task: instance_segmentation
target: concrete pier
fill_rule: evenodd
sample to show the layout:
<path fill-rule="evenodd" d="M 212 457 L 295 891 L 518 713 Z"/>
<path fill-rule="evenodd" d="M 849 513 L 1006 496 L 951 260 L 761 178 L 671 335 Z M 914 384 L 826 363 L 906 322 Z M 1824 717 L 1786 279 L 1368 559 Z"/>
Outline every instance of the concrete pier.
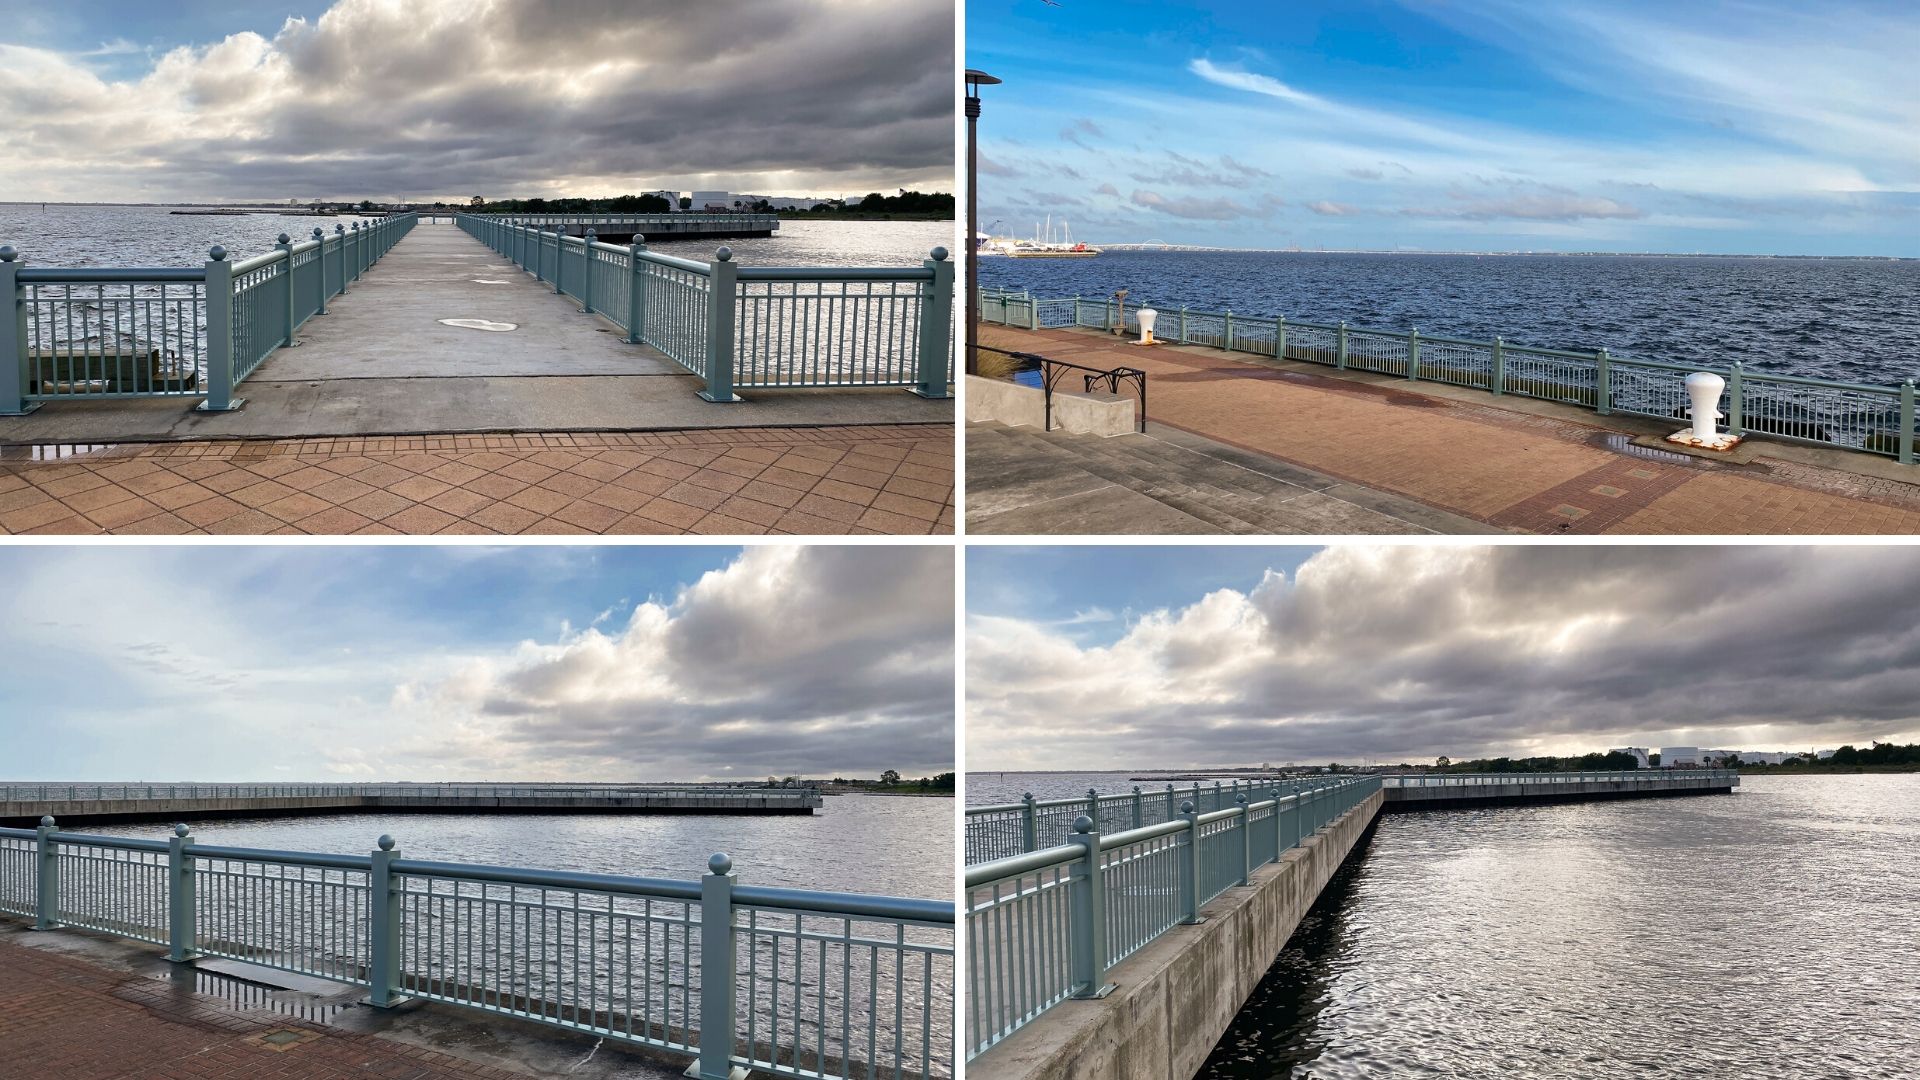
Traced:
<path fill-rule="evenodd" d="M 1203 907 L 1200 924 L 1176 927 L 1107 971 L 1115 990 L 1103 999 L 1065 1001 L 968 1064 L 967 1075 L 978 1080 L 1067 1080 L 1095 1077 L 1117 1080 L 1188 1080 L 1202 1065 L 1328 881 L 1380 812 L 1383 797 L 1378 791 L 1280 859 L 1253 872 L 1248 887 L 1230 889 Z"/>
<path fill-rule="evenodd" d="M 1740 783 L 1737 775 L 1663 777 L 1656 772 L 1630 780 L 1606 779 L 1552 781 L 1553 774 L 1516 774 L 1511 778 L 1473 777 L 1470 782 L 1459 784 L 1439 783 L 1447 777 L 1434 777 L 1426 784 L 1415 782 L 1426 778 L 1402 777 L 1399 785 L 1390 784 L 1383 789 L 1385 812 L 1405 812 L 1506 804 L 1594 801 L 1613 799 L 1677 797 L 1731 793 Z"/>
<path fill-rule="evenodd" d="M 170 793 L 116 792 L 104 797 L 84 792 L 69 795 L 51 791 L 48 797 L 30 798 L 17 792 L 0 798 L 0 827 L 32 827 L 47 815 L 63 826 L 233 818 L 306 816 L 357 813 L 810 815 L 823 804 L 816 789 L 677 790 L 672 788 L 490 788 L 465 786 L 441 790 L 425 784 L 416 791 L 343 789 L 319 793 L 264 790 L 243 793 L 217 790 Z"/>
<path fill-rule="evenodd" d="M 452 224 L 419 226 L 297 333 L 298 348 L 275 350 L 238 389 L 246 407 L 227 413 L 196 412 L 174 399 L 62 400 L 25 417 L 0 420 L 0 442 L 93 444 L 219 438 L 269 438 L 517 432 L 638 431 L 880 424 L 949 424 L 954 413 L 952 400 L 927 400 L 893 389 L 798 389 L 754 394 L 751 408 L 716 407 L 696 396 L 704 383 L 650 346 L 627 344 L 618 328 L 545 285 Z M 445 324 L 446 318 L 512 325 L 502 332 Z"/>

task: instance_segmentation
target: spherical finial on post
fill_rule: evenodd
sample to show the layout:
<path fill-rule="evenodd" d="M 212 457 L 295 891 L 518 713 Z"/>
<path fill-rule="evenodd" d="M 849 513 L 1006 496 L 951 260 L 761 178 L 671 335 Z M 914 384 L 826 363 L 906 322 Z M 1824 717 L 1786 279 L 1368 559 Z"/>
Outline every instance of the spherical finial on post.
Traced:
<path fill-rule="evenodd" d="M 316 241 L 324 239 L 324 233 L 321 227 L 316 226 L 312 231 L 312 236 Z"/>
<path fill-rule="evenodd" d="M 644 235 L 640 233 L 636 233 L 632 235 L 631 244 L 637 246 L 643 245 L 645 241 Z"/>
<path fill-rule="evenodd" d="M 585 233 L 584 239 L 589 243 L 597 241 L 597 231 L 589 226 Z"/>
<path fill-rule="evenodd" d="M 728 246 L 722 246 L 716 250 L 715 256 L 716 261 L 726 262 L 731 260 L 733 254 Z"/>
<path fill-rule="evenodd" d="M 1087 792 L 1089 799 L 1094 800 L 1098 800 L 1098 794 L 1097 789 L 1090 787 Z"/>
<path fill-rule="evenodd" d="M 1194 803 L 1190 800 L 1184 800 L 1180 805 L 1180 810 L 1182 814 L 1192 814 L 1194 811 Z"/>
<path fill-rule="evenodd" d="M 283 232 L 277 235 L 277 243 L 284 245 L 290 243 L 290 237 L 288 233 Z"/>
<path fill-rule="evenodd" d="M 383 851 L 391 851 L 395 846 L 395 841 L 393 837 L 384 833 L 377 839 L 377 846 Z"/>
<path fill-rule="evenodd" d="M 1093 827 L 1092 819 L 1086 815 L 1083 814 L 1076 817 L 1072 824 L 1072 831 L 1077 834 L 1086 834 L 1091 832 Z"/>
<path fill-rule="evenodd" d="M 346 231 L 344 224 L 336 223 L 336 234 L 344 234 Z"/>
<path fill-rule="evenodd" d="M 1243 792 L 1236 795 L 1236 802 L 1244 806 L 1248 801 L 1248 797 L 1246 793 Z"/>
<path fill-rule="evenodd" d="M 710 872 L 715 875 L 725 875 L 731 871 L 733 864 L 731 858 L 725 853 L 715 853 L 710 858 L 708 863 Z"/>
<path fill-rule="evenodd" d="M 359 231 L 362 226 L 362 222 L 356 221 L 351 224 L 352 231 Z"/>
<path fill-rule="evenodd" d="M 943 246 L 936 246 L 930 250 L 930 257 L 935 261 L 945 261 L 949 256 L 948 249 Z"/>
<path fill-rule="evenodd" d="M 217 262 L 226 260 L 228 255 L 227 250 L 222 246 L 217 244 L 209 249 L 209 255 L 210 259 Z"/>
<path fill-rule="evenodd" d="M 10 245 L 0 245 L 0 262 L 12 262 L 16 260 L 18 256 L 17 251 Z"/>
<path fill-rule="evenodd" d="M 40 820 L 41 827 L 52 828 L 55 824 L 55 819 L 49 815 L 43 815 Z"/>
<path fill-rule="evenodd" d="M 174 831 L 175 835 L 179 837 L 184 838 L 188 836 L 190 832 L 188 824 L 184 822 L 180 822 L 175 824 Z"/>

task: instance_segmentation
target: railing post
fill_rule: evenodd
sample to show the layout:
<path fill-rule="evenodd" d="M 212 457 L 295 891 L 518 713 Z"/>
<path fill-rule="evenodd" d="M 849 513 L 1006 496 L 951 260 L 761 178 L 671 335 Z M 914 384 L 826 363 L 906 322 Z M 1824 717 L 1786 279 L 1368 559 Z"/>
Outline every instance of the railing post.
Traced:
<path fill-rule="evenodd" d="M 636 233 L 629 244 L 630 264 L 628 282 L 628 306 L 629 326 L 626 342 L 632 344 L 642 344 L 646 319 L 646 294 L 642 255 L 645 249 L 643 235 Z"/>
<path fill-rule="evenodd" d="M 1337 331 L 1337 347 L 1336 368 L 1343 370 L 1347 367 L 1348 357 L 1348 327 L 1344 320 L 1339 323 Z"/>
<path fill-rule="evenodd" d="M 1248 797 L 1244 792 L 1235 796 L 1239 811 L 1240 837 L 1240 871 L 1238 884 L 1243 886 L 1248 885 L 1252 866 L 1251 823 L 1251 811 Z"/>
<path fill-rule="evenodd" d="M 1081 296 L 1077 295 L 1073 297 L 1073 326 L 1077 328 L 1081 325 L 1082 319 L 1082 301 Z"/>
<path fill-rule="evenodd" d="M 1222 349 L 1226 351 L 1233 351 L 1233 314 L 1230 308 L 1224 312 L 1223 327 L 1224 331 Z"/>
<path fill-rule="evenodd" d="M 1274 843 L 1273 862 L 1278 863 L 1288 845 L 1283 842 L 1281 823 L 1281 808 L 1279 804 L 1281 797 L 1280 789 L 1276 786 L 1269 789 L 1268 796 L 1273 805 L 1272 810 L 1274 825 Z"/>
<path fill-rule="evenodd" d="M 1743 365 L 1737 361 L 1731 365 L 1731 376 L 1728 383 L 1729 405 L 1728 412 L 1729 433 L 1737 437 L 1744 436 L 1743 417 Z"/>
<path fill-rule="evenodd" d="M 401 898 L 390 864 L 401 856 L 391 835 L 383 835 L 377 840 L 378 848 L 371 853 L 371 868 L 369 878 L 369 895 L 371 907 L 371 953 L 369 966 L 370 1004 L 377 1008 L 390 1008 L 406 1000 L 399 992 L 401 934 L 400 930 Z"/>
<path fill-rule="evenodd" d="M 1083 815 L 1075 819 L 1069 842 L 1079 847 L 1081 852 L 1071 871 L 1072 886 L 1069 891 L 1071 947 L 1069 951 L 1071 996 L 1082 999 L 1103 998 L 1115 988 L 1104 982 L 1106 939 L 1104 890 L 1099 846 L 1100 836 L 1091 818 Z"/>
<path fill-rule="evenodd" d="M 1908 378 L 1907 382 L 1901 382 L 1901 465 L 1912 465 L 1914 461 L 1914 380 Z"/>
<path fill-rule="evenodd" d="M 1596 351 L 1596 391 L 1595 408 L 1598 415 L 1609 415 L 1611 411 L 1610 368 L 1610 356 L 1607 349 L 1603 347 Z"/>
<path fill-rule="evenodd" d="M 362 255 L 364 248 L 362 238 L 363 233 L 362 224 L 356 221 L 351 224 L 350 234 L 353 254 L 349 262 L 352 272 L 351 277 L 356 281 L 361 274 L 363 269 Z"/>
<path fill-rule="evenodd" d="M 700 925 L 700 955 L 701 989 L 698 1059 L 685 1075 L 702 1080 L 745 1080 L 746 1071 L 732 1065 L 736 1031 L 735 949 L 732 892 L 735 880 L 730 857 L 718 852 L 709 858 L 709 873 L 701 878 Z"/>
<path fill-rule="evenodd" d="M 57 827 L 52 816 L 42 816 L 36 831 L 37 856 L 38 860 L 36 908 L 34 929 L 49 930 L 59 928 L 59 899 L 58 844 L 51 838 Z"/>
<path fill-rule="evenodd" d="M 325 249 L 325 235 L 321 227 L 314 227 L 312 235 L 316 243 L 315 260 L 317 287 L 317 300 L 316 315 L 326 315 L 326 302 L 329 293 L 326 272 Z"/>
<path fill-rule="evenodd" d="M 0 415 L 19 416 L 35 411 L 40 403 L 27 401 L 30 368 L 27 344 L 28 337 L 23 290 L 18 281 L 18 253 L 9 245 L 0 247 L 0 306 L 0 351 Z"/>
<path fill-rule="evenodd" d="M 698 395 L 705 400 L 718 403 L 742 401 L 733 391 L 735 352 L 734 332 L 738 267 L 732 260 L 730 248 L 723 246 L 716 250 L 715 259 L 710 265 L 706 352 L 706 386 Z"/>
<path fill-rule="evenodd" d="M 1188 925 L 1200 923 L 1198 894 L 1200 873 L 1200 834 L 1195 805 L 1191 800 L 1182 802 L 1180 812 L 1187 822 L 1186 835 L 1188 839 L 1183 855 L 1179 860 L 1179 878 L 1181 923 Z"/>
<path fill-rule="evenodd" d="M 1286 328 L 1284 316 L 1276 317 L 1276 335 L 1275 356 L 1276 360 L 1284 360 L 1286 356 L 1285 342 Z"/>
<path fill-rule="evenodd" d="M 232 396 L 234 366 L 232 324 L 232 267 L 224 247 L 216 245 L 209 250 L 209 258 L 204 267 L 203 297 L 206 315 L 207 396 L 195 409 L 204 412 L 223 412 L 238 409 L 244 402 Z"/>
<path fill-rule="evenodd" d="M 288 233 L 279 234 L 276 246 L 284 254 L 284 288 L 285 310 L 282 347 L 294 347 L 298 344 L 294 339 L 296 319 L 296 298 L 295 293 L 292 244 Z"/>
<path fill-rule="evenodd" d="M 545 233 L 543 229 L 537 232 L 537 238 L 535 246 L 534 272 L 536 277 L 536 281 L 543 283 L 547 280 L 544 273 L 545 263 Z"/>
<path fill-rule="evenodd" d="M 1504 394 L 1505 372 L 1505 363 L 1502 338 L 1496 335 L 1492 342 L 1492 356 L 1491 393 L 1497 396 Z"/>
<path fill-rule="evenodd" d="M 168 922 L 169 959 L 174 962 L 185 962 L 198 956 L 196 933 L 196 893 L 192 849 L 194 841 L 187 823 L 177 823 L 169 843 L 168 882 L 169 909 Z"/>
<path fill-rule="evenodd" d="M 949 396 L 947 390 L 952 337 L 952 303 L 954 287 L 954 266 L 945 247 L 934 247 L 922 265 L 933 274 L 921 304 L 916 377 L 917 385 L 909 390 L 922 398 L 944 399 Z"/>
<path fill-rule="evenodd" d="M 335 232 L 338 239 L 338 247 L 337 254 L 340 265 L 340 294 L 344 294 L 347 290 L 350 276 L 348 272 L 349 254 L 348 233 L 345 225 L 337 223 Z"/>
<path fill-rule="evenodd" d="M 1132 827 L 1136 829 L 1144 826 L 1143 805 L 1143 799 L 1140 785 L 1134 785 L 1132 791 Z"/>
<path fill-rule="evenodd" d="M 594 257 L 593 246 L 597 239 L 597 231 L 589 227 L 583 238 L 583 283 L 581 295 L 581 313 L 590 314 L 594 312 L 593 305 Z"/>
<path fill-rule="evenodd" d="M 1096 789 L 1089 788 L 1087 794 L 1088 807 L 1087 812 L 1089 817 L 1097 826 L 1100 820 L 1100 810 L 1099 797 Z"/>
<path fill-rule="evenodd" d="M 1188 311 L 1187 306 L 1183 304 L 1179 312 L 1179 319 L 1178 323 L 1179 337 L 1180 342 L 1184 344 L 1187 339 L 1187 319 Z"/>
<path fill-rule="evenodd" d="M 1174 820 L 1177 812 L 1174 785 L 1170 782 L 1165 785 L 1165 820 L 1170 821 Z"/>
<path fill-rule="evenodd" d="M 566 253 L 565 242 L 568 237 L 564 230 L 556 228 L 555 238 L 556 252 L 554 282 L 554 291 L 560 295 L 565 295 L 564 278 L 564 257 Z"/>
<path fill-rule="evenodd" d="M 1023 852 L 1031 852 L 1038 849 L 1037 825 L 1037 814 L 1034 795 L 1029 791 L 1023 795 Z"/>
<path fill-rule="evenodd" d="M 1408 336 L 1408 377 L 1410 381 L 1418 381 L 1419 375 L 1419 337 L 1417 327 L 1413 327 Z"/>

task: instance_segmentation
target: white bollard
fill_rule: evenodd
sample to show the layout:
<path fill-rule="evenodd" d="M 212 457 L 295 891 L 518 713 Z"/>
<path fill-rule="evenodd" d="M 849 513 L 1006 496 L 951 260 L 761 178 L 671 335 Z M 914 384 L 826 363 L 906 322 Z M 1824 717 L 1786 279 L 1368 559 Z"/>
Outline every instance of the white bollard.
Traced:
<path fill-rule="evenodd" d="M 1704 442 L 1712 442 L 1718 434 L 1716 421 L 1724 415 L 1718 411 L 1717 404 L 1726 382 L 1721 376 L 1708 372 L 1695 372 L 1686 377 L 1684 384 L 1691 401 L 1692 431 L 1693 437 Z"/>
<path fill-rule="evenodd" d="M 1692 427 L 1668 436 L 1668 441 L 1677 444 L 1713 450 L 1731 450 L 1743 440 L 1733 434 L 1719 432 L 1716 423 L 1723 415 L 1717 408 L 1718 401 L 1727 384 L 1724 378 L 1711 372 L 1695 372 L 1686 377 L 1684 385 L 1691 401 Z"/>
<path fill-rule="evenodd" d="M 1157 317 L 1157 310 L 1150 308 L 1143 307 L 1137 310 L 1137 319 L 1140 331 L 1140 339 L 1133 344 L 1140 345 L 1154 345 L 1153 330 Z"/>

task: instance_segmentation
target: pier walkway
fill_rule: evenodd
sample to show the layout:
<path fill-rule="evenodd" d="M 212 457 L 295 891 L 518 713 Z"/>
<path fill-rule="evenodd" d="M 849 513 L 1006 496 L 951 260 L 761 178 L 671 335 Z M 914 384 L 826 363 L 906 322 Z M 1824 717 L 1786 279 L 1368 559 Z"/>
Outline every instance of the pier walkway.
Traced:
<path fill-rule="evenodd" d="M 553 290 L 454 225 L 420 225 L 295 333 L 298 347 L 274 349 L 236 390 L 246 405 L 234 412 L 193 412 L 176 398 L 60 400 L 27 417 L 0 419 L 0 442 L 84 444 L 227 438 L 305 438 L 601 431 L 680 431 L 727 428 L 951 423 L 952 400 L 928 400 L 893 389 L 794 389 L 752 394 L 751 407 L 717 407 L 697 396 L 703 382 L 650 345 L 628 344 L 617 327 Z M 446 318 L 514 326 L 502 332 L 443 324 Z"/>
<path fill-rule="evenodd" d="M 981 326 L 981 344 L 1107 369 L 1125 364 L 1148 372 L 1150 421 L 1268 461 L 1267 472 L 1303 477 L 1293 493 L 1336 484 L 1422 505 L 1455 522 L 1478 522 L 1485 530 L 1545 534 L 1920 534 L 1920 485 L 1902 479 L 1912 467 L 1854 452 L 1751 439 L 1729 459 L 1709 460 L 1636 444 L 1636 439 L 1667 434 L 1681 425 L 1514 398 L 1493 398 L 1480 390 L 1255 357 L 1201 346 L 1134 347 L 1098 331 Z M 1093 471 L 1075 462 L 1062 465 L 1063 478 L 996 479 L 994 429 L 969 427 L 969 487 L 992 514 L 979 522 L 988 531 L 1108 532 L 1086 495 L 1061 499 L 1051 488 Z M 1133 519 L 1139 508 L 1117 499 L 1110 517 Z M 1382 531 L 1393 531 L 1391 511 L 1379 519 L 1356 514 Z M 1165 453 L 1173 464 L 1191 455 L 1181 447 Z M 1064 446 L 1084 439 L 1046 435 Z M 973 430 L 985 432 L 976 458 Z M 1221 524 L 1213 532 L 1248 531 Z M 1291 531 L 1328 531 L 1313 524 Z"/>
<path fill-rule="evenodd" d="M 1323 776 L 1132 792 L 966 808 L 966 888 L 968 943 L 967 1075 L 995 1080 L 1067 1080 L 1085 1075 L 1189 1080 L 1203 1064 L 1332 876 L 1380 814 L 1512 803 L 1723 794 L 1738 786 L 1738 774 L 1725 770 L 1642 770 L 1630 772 Z"/>

